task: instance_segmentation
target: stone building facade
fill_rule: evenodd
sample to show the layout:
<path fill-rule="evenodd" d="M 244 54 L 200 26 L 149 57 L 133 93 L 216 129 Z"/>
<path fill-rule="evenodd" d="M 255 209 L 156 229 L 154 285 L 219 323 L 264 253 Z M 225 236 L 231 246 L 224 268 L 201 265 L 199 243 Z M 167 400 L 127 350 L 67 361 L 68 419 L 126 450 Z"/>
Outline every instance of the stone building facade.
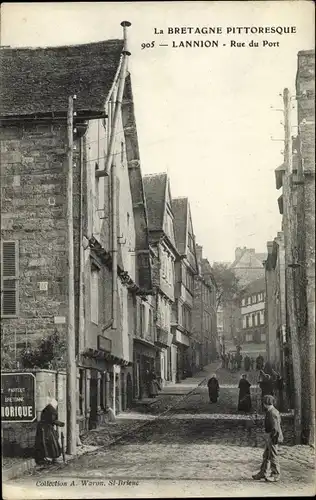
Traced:
<path fill-rule="evenodd" d="M 294 188 L 296 192 L 296 214 L 297 218 L 295 239 L 297 243 L 293 253 L 293 271 L 298 307 L 298 315 L 299 323 L 302 378 L 302 440 L 315 444 L 315 438 L 315 50 L 298 52 L 296 86 L 298 135 L 294 144 L 297 148 L 298 162 L 297 180 L 294 178 Z"/>
<path fill-rule="evenodd" d="M 270 362 L 278 372 L 283 374 L 284 362 L 284 346 L 286 342 L 286 315 L 285 292 L 285 264 L 284 241 L 283 233 L 279 232 L 277 236 L 274 240 L 267 243 L 268 256 L 265 265 L 266 299 L 266 320 L 267 324 L 266 335 L 266 343 L 267 357 Z"/>
<path fill-rule="evenodd" d="M 169 180 L 166 173 L 147 175 L 143 177 L 145 198 L 148 215 L 148 222 L 149 240 L 152 253 L 152 274 L 155 311 L 154 321 L 155 337 L 155 344 L 157 348 L 155 367 L 158 375 L 164 384 L 167 381 L 177 382 L 177 347 L 172 341 L 173 337 L 171 328 L 172 320 L 172 309 L 175 299 L 175 263 L 179 256 L 175 241 L 174 222 L 174 216 L 172 208 L 172 200 Z"/>
<path fill-rule="evenodd" d="M 240 343 L 255 343 L 260 351 L 260 347 L 265 350 L 266 338 L 266 295 L 265 278 L 259 278 L 246 286 L 240 293 L 241 319 L 241 329 L 239 339 Z"/>
<path fill-rule="evenodd" d="M 190 356 L 190 349 L 192 341 L 193 323 L 193 309 L 195 286 L 195 277 L 198 272 L 195 239 L 189 202 L 187 198 L 177 198 L 172 200 L 172 208 L 174 216 L 175 241 L 179 256 L 175 263 L 175 300 L 172 311 L 172 322 L 173 344 L 177 346 L 177 380 L 179 381 L 187 376 L 192 372 Z"/>
<path fill-rule="evenodd" d="M 217 320 L 216 305 L 216 285 L 209 260 L 203 257 L 203 249 L 201 245 L 196 245 L 196 249 L 198 266 L 198 273 L 195 277 L 194 287 L 192 339 L 191 352 L 191 361 L 193 373 L 199 370 L 199 368 L 208 364 L 216 359 L 217 352 L 220 352 L 219 346 Z"/>
<path fill-rule="evenodd" d="M 296 438 L 302 442 L 314 443 L 315 435 L 315 274 L 315 51 L 303 51 L 298 53 L 298 63 L 296 81 L 296 90 L 298 133 L 291 141 L 292 165 L 291 171 L 286 161 L 275 170 L 277 190 L 282 188 L 282 193 L 278 199 L 279 210 L 282 215 L 282 228 L 284 232 L 285 266 L 285 304 L 286 308 L 285 321 L 285 359 L 290 366 L 289 371 L 293 373 L 292 392 L 295 396 L 291 403 L 295 408 L 295 428 Z M 269 258 L 267 262 L 269 267 L 273 259 Z M 278 287 L 282 285 L 279 280 Z M 268 268 L 268 274 L 272 271 Z"/>
<path fill-rule="evenodd" d="M 2 340 L 4 344 L 14 344 L 17 352 L 24 347 L 35 348 L 39 340 L 56 331 L 62 339 L 66 337 L 68 320 L 68 278 L 66 199 L 67 157 L 67 112 L 69 96 L 77 95 L 74 101 L 73 208 L 75 291 L 75 321 L 77 376 L 77 419 L 81 429 L 94 427 L 104 420 L 106 405 L 118 412 L 130 405 L 136 390 L 133 386 L 133 341 L 140 336 L 139 310 L 153 308 L 151 301 L 151 272 L 146 210 L 140 165 L 130 75 L 126 75 L 123 103 L 115 132 L 116 137 L 112 162 L 115 166 L 115 174 L 105 175 L 95 173 L 103 171 L 111 137 L 123 41 L 111 40 L 104 42 L 69 47 L 37 49 L 4 49 L 1 53 L 5 95 L 1 96 L 1 130 L 2 222 L 1 227 L 2 283 Z M 118 300 L 113 301 L 113 222 L 117 225 L 117 278 L 114 282 Z M 113 199 L 115 195 L 117 208 L 114 218 Z M 153 344 L 153 330 L 149 340 Z M 25 77 L 32 74 L 32 81 Z"/>

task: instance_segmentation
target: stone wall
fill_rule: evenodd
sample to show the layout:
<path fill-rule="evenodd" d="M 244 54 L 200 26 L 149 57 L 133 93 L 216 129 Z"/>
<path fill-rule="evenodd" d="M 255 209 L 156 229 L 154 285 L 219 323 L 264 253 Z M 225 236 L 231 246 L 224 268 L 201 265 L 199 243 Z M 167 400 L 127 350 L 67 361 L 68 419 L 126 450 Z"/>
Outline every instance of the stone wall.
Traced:
<path fill-rule="evenodd" d="M 298 52 L 298 68 L 296 82 L 296 88 L 298 111 L 298 130 L 300 159 L 303 175 L 297 187 L 297 223 L 298 227 L 297 242 L 298 253 L 296 257 L 299 264 L 296 274 L 296 284 L 299 291 L 300 305 L 299 317 L 301 321 L 300 326 L 300 345 L 302 362 L 302 422 L 303 438 L 314 442 L 315 436 L 315 50 Z"/>
<path fill-rule="evenodd" d="M 16 240 L 19 244 L 19 314 L 13 318 L 2 318 L 2 330 L 5 343 L 13 343 L 16 338 L 18 348 L 24 348 L 26 341 L 31 344 L 56 331 L 64 336 L 67 320 L 66 298 L 67 294 L 66 187 L 67 145 L 66 124 L 42 124 L 36 123 L 21 123 L 17 126 L 1 126 L 1 151 L 2 217 L 1 236 L 2 240 Z M 75 226 L 78 220 L 78 174 L 74 168 L 74 214 Z"/>

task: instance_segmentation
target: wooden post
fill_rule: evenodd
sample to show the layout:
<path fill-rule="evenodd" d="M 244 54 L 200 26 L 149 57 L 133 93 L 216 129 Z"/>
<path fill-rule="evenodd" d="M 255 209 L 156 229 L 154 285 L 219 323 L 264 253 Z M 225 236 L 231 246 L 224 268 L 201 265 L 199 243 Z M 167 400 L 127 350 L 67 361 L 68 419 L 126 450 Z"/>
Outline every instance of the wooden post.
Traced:
<path fill-rule="evenodd" d="M 75 339 L 75 319 L 74 290 L 74 252 L 73 229 L 73 136 L 73 97 L 69 97 L 68 105 L 67 124 L 68 149 L 67 158 L 67 218 L 68 272 L 68 321 L 67 344 L 67 452 L 71 455 L 75 454 L 76 450 L 76 386 L 77 380 L 75 354 L 76 350 Z"/>
<path fill-rule="evenodd" d="M 86 430 L 89 430 L 89 424 L 91 408 L 90 407 L 90 386 L 91 374 L 90 369 L 86 369 L 85 372 L 85 424 Z"/>
<path fill-rule="evenodd" d="M 101 379 L 102 375 L 100 371 L 97 371 L 97 420 L 98 426 L 101 422 Z"/>
<path fill-rule="evenodd" d="M 294 250 L 293 241 L 293 237 L 295 233 L 295 225 L 292 194 L 293 195 L 292 175 L 293 171 L 292 162 L 292 147 L 291 124 L 291 97 L 288 89 L 284 89 L 283 95 L 284 109 L 284 125 L 285 137 L 284 158 L 285 170 L 283 186 L 284 208 L 284 216 L 283 220 L 284 226 L 285 254 L 285 258 L 286 266 L 285 270 L 286 280 L 286 301 L 288 313 L 288 323 L 290 334 L 290 339 L 292 350 L 292 358 L 294 381 L 294 393 L 295 409 L 294 418 L 295 442 L 300 444 L 301 436 L 301 364 L 299 342 L 297 327 L 293 269 L 288 265 L 293 263 L 294 259 L 293 250 Z"/>

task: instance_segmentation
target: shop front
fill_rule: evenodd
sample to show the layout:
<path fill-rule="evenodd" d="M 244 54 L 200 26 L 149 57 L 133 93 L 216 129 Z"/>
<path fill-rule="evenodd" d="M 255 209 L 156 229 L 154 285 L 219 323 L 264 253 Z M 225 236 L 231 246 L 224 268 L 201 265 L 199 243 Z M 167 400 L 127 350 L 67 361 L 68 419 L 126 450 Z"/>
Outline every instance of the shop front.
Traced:
<path fill-rule="evenodd" d="M 80 357 L 78 364 L 78 412 L 77 419 L 79 423 L 79 431 L 82 432 L 90 429 L 94 429 L 108 420 L 108 415 L 107 411 L 110 407 L 117 414 L 126 409 L 129 405 L 131 406 L 133 390 L 132 375 L 132 364 L 109 353 L 101 350 L 87 349 Z"/>
<path fill-rule="evenodd" d="M 173 337 L 173 345 L 176 349 L 176 381 L 179 382 L 184 379 L 188 377 L 192 376 L 192 366 L 190 360 L 190 351 L 189 349 L 190 345 L 190 341 L 189 337 L 178 329 L 175 329 Z"/>
<path fill-rule="evenodd" d="M 133 368 L 134 390 L 134 399 L 141 399 L 149 397 L 149 388 L 150 378 L 153 371 L 158 377 L 156 360 L 157 356 L 157 349 L 154 344 L 143 339 L 138 338 L 134 338 L 134 359 Z"/>

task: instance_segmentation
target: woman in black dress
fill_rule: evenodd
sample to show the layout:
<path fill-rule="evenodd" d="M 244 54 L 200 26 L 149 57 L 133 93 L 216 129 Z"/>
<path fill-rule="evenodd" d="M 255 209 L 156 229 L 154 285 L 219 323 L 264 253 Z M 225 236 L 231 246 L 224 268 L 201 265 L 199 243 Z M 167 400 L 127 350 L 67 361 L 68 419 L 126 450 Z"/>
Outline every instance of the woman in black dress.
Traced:
<path fill-rule="evenodd" d="M 239 383 L 239 392 L 238 407 L 238 411 L 242 411 L 248 413 L 251 411 L 251 400 L 250 389 L 251 385 L 247 379 L 247 375 L 243 374 L 241 379 Z"/>
<path fill-rule="evenodd" d="M 219 384 L 217 379 L 216 374 L 213 374 L 211 378 L 209 379 L 208 384 L 209 398 L 211 403 L 216 403 L 218 399 L 219 393 Z"/>
<path fill-rule="evenodd" d="M 37 428 L 35 442 L 34 457 L 36 464 L 41 465 L 50 463 L 54 463 L 61 454 L 61 450 L 58 439 L 58 433 L 55 426 L 63 427 L 65 423 L 58 421 L 57 407 L 58 403 L 55 399 L 52 399 L 48 405 L 42 411 L 40 420 L 37 425 Z M 50 462 L 46 459 L 52 460 Z"/>

